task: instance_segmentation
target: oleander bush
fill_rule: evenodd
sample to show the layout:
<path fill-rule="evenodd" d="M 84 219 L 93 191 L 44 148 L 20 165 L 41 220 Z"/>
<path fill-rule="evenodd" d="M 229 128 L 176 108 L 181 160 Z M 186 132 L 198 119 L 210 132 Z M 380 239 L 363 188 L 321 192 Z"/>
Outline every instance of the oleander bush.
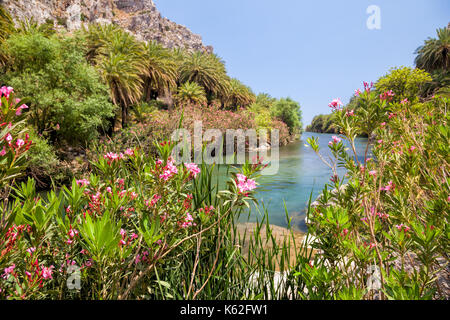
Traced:
<path fill-rule="evenodd" d="M 331 104 L 340 135 L 333 137 L 329 144 L 333 159 L 326 160 L 321 154 L 315 137 L 308 140 L 311 147 L 332 170 L 331 181 L 309 212 L 308 217 L 310 221 L 309 231 L 316 239 L 312 245 L 318 252 L 310 267 L 299 270 L 297 275 L 308 283 L 304 298 L 405 299 L 415 299 L 448 298 L 448 293 L 442 285 L 448 263 L 449 239 L 448 219 L 450 210 L 449 149 L 450 134 L 448 108 L 450 100 L 444 97 L 436 96 L 423 102 L 402 90 L 401 99 L 395 98 L 397 93 L 390 89 L 378 96 L 371 94 L 373 87 L 364 82 L 364 92 L 358 90 L 359 100 L 363 107 L 354 112 L 341 108 L 340 100 L 336 99 Z M 363 159 L 356 156 L 354 140 L 362 131 L 376 136 L 373 147 L 369 151 L 369 143 Z M 345 167 L 348 173 L 343 177 L 338 176 L 336 167 Z"/>

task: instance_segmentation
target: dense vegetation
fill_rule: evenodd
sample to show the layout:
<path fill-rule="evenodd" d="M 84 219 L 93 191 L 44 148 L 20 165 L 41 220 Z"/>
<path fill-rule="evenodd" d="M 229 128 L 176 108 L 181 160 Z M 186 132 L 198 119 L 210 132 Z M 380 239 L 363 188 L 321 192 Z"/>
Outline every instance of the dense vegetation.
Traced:
<path fill-rule="evenodd" d="M 39 26 L 31 20 L 22 22 L 15 26 L 9 14 L 1 8 L 0 84 L 13 87 L 16 93 L 26 98 L 30 108 L 27 120 L 30 133 L 35 142 L 30 151 L 27 172 L 38 180 L 38 187 L 47 188 L 52 184 L 61 185 L 69 182 L 73 176 L 81 173 L 87 165 L 86 156 L 101 137 L 120 143 L 126 129 L 132 132 L 141 132 L 140 128 L 159 123 L 156 131 L 162 134 L 161 139 L 167 139 L 182 116 L 194 117 L 191 112 L 182 112 L 187 107 L 206 111 L 197 114 L 196 120 L 203 120 L 206 130 L 214 124 L 215 128 L 225 130 L 235 126 L 231 121 L 208 123 L 214 109 L 224 116 L 246 125 L 245 129 L 280 129 L 280 143 L 285 144 L 297 137 L 302 128 L 300 105 L 288 98 L 278 100 L 264 94 L 268 102 L 262 105 L 249 87 L 228 76 L 224 63 L 218 55 L 199 52 L 189 52 L 183 49 L 169 50 L 154 42 L 146 43 L 137 41 L 134 36 L 115 25 L 89 25 L 71 35 L 61 31 L 56 32 L 50 22 Z M 149 147 L 153 146 L 152 133 L 146 132 L 138 139 Z M 172 120 L 160 122 L 162 118 Z M 262 108 L 262 113 L 256 114 Z"/>
<path fill-rule="evenodd" d="M 267 212 L 251 234 L 239 233 L 235 220 L 255 201 L 260 171 L 266 166 L 261 159 L 227 171 L 227 186 L 220 189 L 214 166 L 187 162 L 177 165 L 171 155 L 175 144 L 167 138 L 176 129 L 182 127 L 192 130 L 195 120 L 202 120 L 205 128 L 278 128 L 281 133 L 281 143 L 286 143 L 301 130 L 301 114 L 297 103 L 288 98 L 277 100 L 266 94 L 254 95 L 248 87 L 227 76 L 224 64 L 218 56 L 165 49 L 155 43 L 143 44 L 117 27 L 92 25 L 72 35 L 55 32 L 49 24 L 39 26 L 28 21 L 15 28 L 8 14 L 0 6 L 1 81 L 9 84 L 0 86 L 0 191 L 0 299 L 448 299 L 449 293 L 442 284 L 448 266 L 450 193 L 448 85 L 434 76 L 436 70 L 443 74 L 448 71 L 448 58 L 440 48 L 447 45 L 444 33 L 438 42 L 429 40 L 418 51 L 418 65 L 433 69 L 432 75 L 421 69 L 394 68 L 374 84 L 364 83 L 346 108 L 338 98 L 330 102 L 332 124 L 338 133 L 329 143 L 330 158 L 326 158 L 319 149 L 317 138 L 308 139 L 309 145 L 330 168 L 332 175 L 321 196 L 308 207 L 308 234 L 301 245 L 292 233 L 279 242 L 271 231 Z M 81 147 L 87 150 L 77 169 L 70 166 L 68 174 L 60 164 L 64 149 Z M 61 187 L 52 186 L 46 194 L 38 193 L 39 171 L 60 178 Z M 361 159 L 355 152 L 355 138 L 363 133 L 374 138 Z M 346 175 L 339 177 L 337 167 L 345 167 Z"/>

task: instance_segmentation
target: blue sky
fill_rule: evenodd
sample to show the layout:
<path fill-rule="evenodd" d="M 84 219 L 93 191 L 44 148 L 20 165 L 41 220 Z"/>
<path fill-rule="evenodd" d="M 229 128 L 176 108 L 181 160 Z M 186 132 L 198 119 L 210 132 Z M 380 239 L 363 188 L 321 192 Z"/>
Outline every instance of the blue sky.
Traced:
<path fill-rule="evenodd" d="M 229 73 L 251 87 L 255 93 L 266 92 L 277 98 L 288 96 L 301 103 L 304 125 L 309 124 L 314 116 L 321 113 L 329 113 L 328 102 L 339 96 L 346 104 L 356 88 L 362 87 L 362 81 L 375 81 L 395 66 L 413 66 L 415 49 L 429 37 L 435 37 L 435 29 L 445 27 L 450 21 L 450 0 L 360 0 L 322 1 L 280 0 L 276 1 L 260 0 L 154 0 L 162 15 L 178 23 L 186 26 L 194 32 L 202 36 L 204 44 L 213 46 L 215 52 L 224 59 Z M 381 30 L 369 30 L 365 24 L 370 15 L 365 10 L 371 5 L 377 5 L 381 11 Z"/>

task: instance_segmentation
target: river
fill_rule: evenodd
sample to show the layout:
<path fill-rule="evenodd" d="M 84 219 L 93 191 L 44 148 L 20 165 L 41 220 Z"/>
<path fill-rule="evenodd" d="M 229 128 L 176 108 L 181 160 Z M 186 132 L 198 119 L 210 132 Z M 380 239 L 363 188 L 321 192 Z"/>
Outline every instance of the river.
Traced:
<path fill-rule="evenodd" d="M 330 154 L 327 144 L 332 138 L 333 134 L 324 134 L 307 132 L 302 134 L 301 139 L 279 149 L 279 169 L 277 175 L 261 176 L 258 180 L 259 185 L 257 191 L 256 197 L 260 203 L 260 209 L 264 206 L 267 210 L 270 223 L 277 226 L 286 227 L 288 223 L 286 216 L 285 205 L 290 218 L 292 216 L 292 224 L 293 228 L 299 231 L 306 231 L 306 226 L 304 221 L 306 210 L 310 195 L 312 194 L 312 202 L 316 198 L 329 180 L 332 174 L 331 169 L 324 164 L 310 147 L 305 145 L 308 138 L 314 136 L 318 137 L 322 155 L 326 156 Z M 246 215 L 240 216 L 240 222 L 254 222 L 258 219 L 262 219 L 263 214 L 252 206 L 252 210 Z M 355 145 L 359 159 L 363 158 L 367 142 L 367 138 L 356 138 Z M 341 168 L 337 170 L 341 178 L 345 173 L 345 169 Z"/>

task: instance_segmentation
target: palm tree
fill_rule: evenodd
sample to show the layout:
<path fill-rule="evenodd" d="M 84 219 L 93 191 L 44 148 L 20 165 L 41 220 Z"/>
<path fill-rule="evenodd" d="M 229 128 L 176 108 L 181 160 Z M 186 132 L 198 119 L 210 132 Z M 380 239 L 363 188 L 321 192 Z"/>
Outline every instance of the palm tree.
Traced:
<path fill-rule="evenodd" d="M 194 52 L 186 57 L 179 69 L 180 83 L 191 82 L 195 82 L 204 88 L 209 99 L 211 99 L 215 96 L 226 96 L 229 89 L 228 78 L 224 64 L 220 58 L 213 54 L 208 54 L 200 52 Z"/>
<path fill-rule="evenodd" d="M 186 103 L 189 104 L 199 104 L 206 103 L 206 95 L 204 90 L 203 87 L 194 82 L 186 82 L 178 88 L 177 99 L 180 104 Z"/>
<path fill-rule="evenodd" d="M 81 30 L 81 35 L 84 39 L 86 46 L 87 51 L 86 54 L 87 59 L 92 62 L 96 57 L 99 53 L 100 48 L 107 46 L 111 39 L 113 34 L 118 33 L 122 31 L 120 27 L 116 25 L 112 24 L 105 25 L 103 24 L 89 24 L 86 29 L 84 25 Z"/>
<path fill-rule="evenodd" d="M 25 35 L 40 34 L 44 35 L 45 37 L 49 37 L 56 33 L 54 26 L 51 22 L 47 22 L 42 24 L 40 24 L 32 17 L 33 18 L 26 19 L 19 22 L 19 25 L 16 30 L 16 33 Z"/>
<path fill-rule="evenodd" d="M 423 69 L 428 72 L 432 72 L 439 69 L 449 70 L 450 66 L 450 28 L 443 28 L 437 30 L 437 39 L 433 38 L 426 40 L 424 45 L 418 48 L 415 53 L 418 54 L 415 61 L 417 67 Z"/>
<path fill-rule="evenodd" d="M 144 80 L 144 85 L 146 100 L 156 99 L 158 94 L 169 92 L 177 86 L 177 66 L 170 52 L 155 42 L 150 42 L 144 46 L 144 57 L 146 61 L 147 71 Z"/>
<path fill-rule="evenodd" d="M 141 99 L 143 91 L 143 77 L 147 75 L 148 69 L 147 63 L 145 57 L 143 44 L 137 41 L 132 35 L 121 29 L 108 27 L 102 27 L 98 28 L 93 28 L 94 32 L 91 36 L 90 41 L 90 53 L 95 57 L 94 60 L 105 83 L 109 86 L 111 99 L 114 104 L 121 107 L 122 123 L 122 128 L 127 126 L 128 110 L 131 105 L 136 103 Z M 114 126 L 115 119 L 112 119 L 112 133 Z M 99 38 L 95 39 L 95 34 L 99 34 Z"/>
<path fill-rule="evenodd" d="M 250 105 L 256 101 L 256 97 L 249 87 L 246 86 L 237 79 L 234 78 L 229 81 L 230 86 L 230 90 L 225 98 L 225 103 L 224 103 L 226 107 L 231 107 L 237 109 L 240 107 L 246 107 Z"/>

